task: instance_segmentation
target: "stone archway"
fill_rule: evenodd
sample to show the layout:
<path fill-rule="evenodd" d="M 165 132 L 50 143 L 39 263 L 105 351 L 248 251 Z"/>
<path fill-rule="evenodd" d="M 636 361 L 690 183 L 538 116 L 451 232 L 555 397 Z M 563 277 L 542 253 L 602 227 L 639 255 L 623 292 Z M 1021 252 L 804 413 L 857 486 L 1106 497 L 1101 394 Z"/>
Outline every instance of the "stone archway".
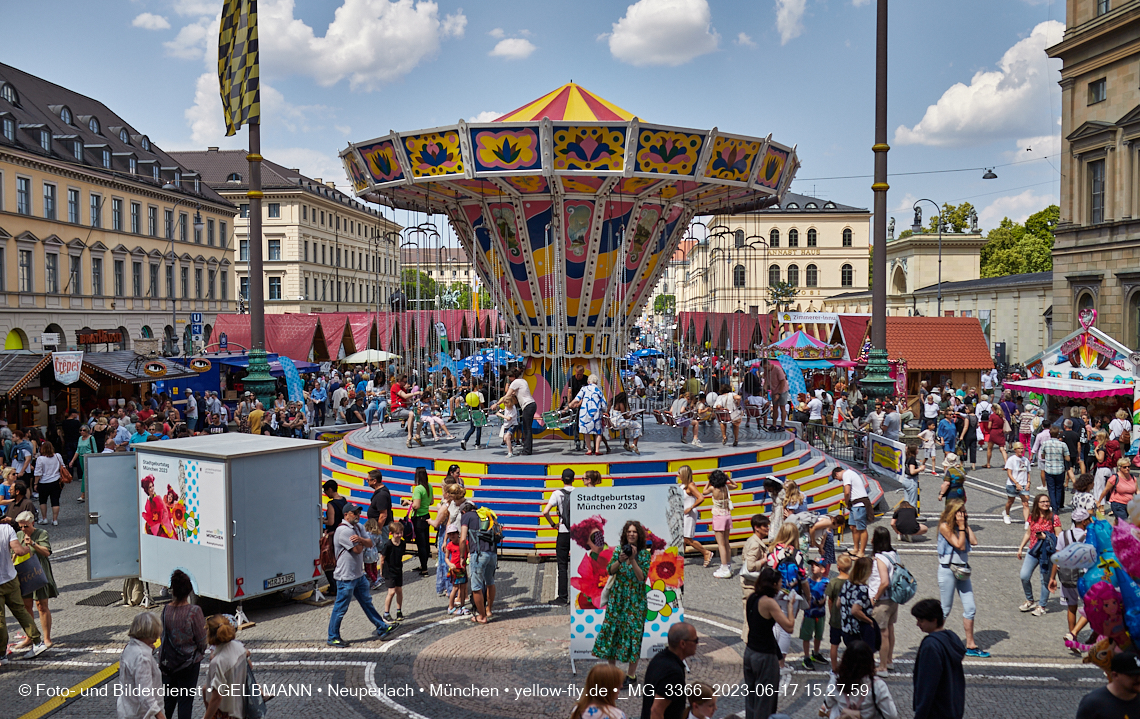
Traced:
<path fill-rule="evenodd" d="M 899 264 L 895 269 L 892 275 L 891 287 L 891 294 L 902 295 L 907 293 L 907 278 L 906 273 L 903 267 Z"/>

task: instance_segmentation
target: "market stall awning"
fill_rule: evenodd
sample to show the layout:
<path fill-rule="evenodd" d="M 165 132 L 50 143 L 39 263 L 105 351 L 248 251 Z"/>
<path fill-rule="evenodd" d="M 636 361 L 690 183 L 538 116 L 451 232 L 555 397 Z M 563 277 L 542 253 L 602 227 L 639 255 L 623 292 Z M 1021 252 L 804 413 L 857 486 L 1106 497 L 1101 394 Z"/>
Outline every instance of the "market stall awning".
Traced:
<path fill-rule="evenodd" d="M 318 314 L 267 314 L 265 318 L 265 329 L 266 351 L 279 353 L 292 358 L 308 358 L 311 354 L 318 321 Z M 228 342 L 236 347 L 250 349 L 250 314 L 219 314 L 214 325 L 215 336 L 226 332 Z M 333 338 L 327 338 L 330 345 L 334 344 L 339 348 L 340 336 Z M 343 321 L 339 329 L 343 331 Z"/>
<path fill-rule="evenodd" d="M 1130 384 L 1111 383 L 1051 377 L 1049 378 L 1035 378 L 1017 381 L 1007 381 L 1003 386 L 1008 389 L 1015 389 L 1019 391 L 1076 398 L 1095 398 L 1119 395 L 1131 395 L 1134 387 Z"/>
<path fill-rule="evenodd" d="M 5 353 L 0 353 L 0 395 L 13 395 L 19 392 L 46 367 L 51 364 L 51 354 L 41 355 L 21 352 Z"/>
<path fill-rule="evenodd" d="M 373 325 L 376 317 L 376 313 L 360 312 L 348 313 L 348 319 L 354 345 L 355 351 L 359 352 L 370 348 L 370 338 Z"/>
<path fill-rule="evenodd" d="M 886 342 L 890 360 L 907 359 L 908 371 L 988 370 L 994 366 L 987 343 L 978 319 L 971 317 L 913 317 L 887 316 L 886 321 Z M 861 348 L 849 347 L 851 357 L 857 357 Z"/>
<path fill-rule="evenodd" d="M 160 357 L 151 357 L 139 354 L 132 350 L 120 350 L 108 352 L 93 352 L 85 353 L 83 359 L 83 369 L 93 376 L 106 376 L 120 383 L 137 384 L 153 382 L 157 380 L 169 380 L 193 377 L 198 373 L 187 370 L 177 363 L 164 360 Z M 158 376 L 147 374 L 145 368 L 151 364 L 163 364 L 166 369 L 165 374 Z"/>

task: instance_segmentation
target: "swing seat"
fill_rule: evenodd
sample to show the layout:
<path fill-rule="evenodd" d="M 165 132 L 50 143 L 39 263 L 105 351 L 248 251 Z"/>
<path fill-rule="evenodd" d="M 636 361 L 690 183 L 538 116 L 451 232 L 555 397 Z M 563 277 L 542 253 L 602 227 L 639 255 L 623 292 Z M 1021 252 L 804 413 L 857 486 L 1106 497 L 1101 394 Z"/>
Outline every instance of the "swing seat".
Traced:
<path fill-rule="evenodd" d="M 489 420 L 486 412 L 479 410 L 471 410 L 469 413 L 470 420 L 475 428 L 480 428 L 488 426 Z"/>
<path fill-rule="evenodd" d="M 461 403 L 456 408 L 453 415 L 456 420 L 461 422 L 470 420 L 471 410 L 469 406 Z"/>
<path fill-rule="evenodd" d="M 542 412 L 542 420 L 547 429 L 557 430 L 561 430 L 573 424 L 568 421 L 564 421 L 561 415 L 555 411 Z"/>

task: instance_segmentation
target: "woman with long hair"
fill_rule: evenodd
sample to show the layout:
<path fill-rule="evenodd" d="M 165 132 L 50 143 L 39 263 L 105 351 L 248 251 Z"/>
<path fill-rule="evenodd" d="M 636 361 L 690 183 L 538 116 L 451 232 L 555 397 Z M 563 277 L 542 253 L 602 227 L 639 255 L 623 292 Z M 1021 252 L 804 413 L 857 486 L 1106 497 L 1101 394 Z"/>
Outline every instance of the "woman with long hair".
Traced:
<path fill-rule="evenodd" d="M 838 599 L 838 606 L 840 610 L 840 622 L 843 644 L 849 647 L 853 641 L 861 640 L 870 644 L 873 648 L 881 643 L 881 636 L 871 612 L 872 608 L 870 594 L 867 584 L 872 571 L 872 559 L 868 557 L 860 557 L 855 560 L 850 571 L 848 580 L 841 588 Z"/>
<path fill-rule="evenodd" d="M 456 481 L 456 477 L 450 473 L 444 478 L 443 496 L 435 518 L 428 522 L 436 529 L 437 537 L 438 556 L 442 556 L 446 538 L 451 532 L 458 532 L 461 515 L 458 508 L 463 505 L 465 496 L 465 489 L 462 484 Z M 453 585 L 449 578 L 446 563 L 437 560 L 436 587 L 438 596 L 446 596 L 450 591 Z"/>
<path fill-rule="evenodd" d="M 974 635 L 976 608 L 972 586 L 972 573 L 968 558 L 972 547 L 979 543 L 969 523 L 964 501 L 948 498 L 940 517 L 938 529 L 937 551 L 939 566 L 937 574 L 941 603 L 944 616 L 948 616 L 952 608 L 955 592 L 962 601 L 963 626 L 966 637 L 967 656 L 986 658 L 991 655 L 977 646 Z"/>
<path fill-rule="evenodd" d="M 636 681 L 636 669 L 640 657 L 647 603 L 645 588 L 645 578 L 649 570 L 650 562 L 646 531 L 638 521 L 628 520 L 622 528 L 620 551 L 615 551 L 607 567 L 608 574 L 613 577 L 605 613 L 592 652 L 596 657 L 608 660 L 611 665 L 619 661 L 628 663 L 629 668 L 625 684 L 629 685 Z"/>
<path fill-rule="evenodd" d="M 703 493 L 693 480 L 692 471 L 690 465 L 682 465 L 678 470 L 678 481 L 685 491 L 683 523 L 683 529 L 684 543 L 686 547 L 697 550 L 703 557 L 703 566 L 708 568 L 713 554 L 699 542 L 695 540 L 696 523 L 700 518 L 699 506 L 703 503 L 705 497 Z"/>
<path fill-rule="evenodd" d="M 40 453 L 35 462 L 34 476 L 38 483 L 41 519 L 39 523 L 43 525 L 48 524 L 47 513 L 47 506 L 50 501 L 52 509 L 51 525 L 57 526 L 60 509 L 60 499 L 62 491 L 60 472 L 65 463 L 62 456 L 56 453 L 53 444 L 49 441 L 43 441 L 40 447 Z"/>
<path fill-rule="evenodd" d="M 1093 493 L 1099 507 L 1103 508 L 1103 504 L 1106 484 L 1116 471 L 1117 462 L 1121 457 L 1120 443 L 1114 439 L 1110 439 L 1107 430 L 1101 429 L 1096 432 L 1093 447 L 1093 452 L 1095 459 L 1095 467 Z"/>
<path fill-rule="evenodd" d="M 1039 542 L 1046 541 L 1046 534 L 1056 534 L 1060 527 L 1060 518 L 1052 510 L 1048 494 L 1041 493 L 1035 497 L 1030 512 L 1027 526 L 1018 548 L 1017 558 L 1024 561 L 1019 575 L 1026 600 L 1019 608 L 1022 612 L 1032 612 L 1033 617 L 1046 615 L 1045 607 L 1049 599 L 1048 577 L 1051 566 L 1033 551 Z M 1041 577 L 1041 595 L 1038 603 L 1033 598 L 1032 580 L 1033 572 L 1039 568 Z M 1030 551 L 1025 553 L 1027 544 Z"/>
<path fill-rule="evenodd" d="M 1137 483 L 1130 471 L 1131 464 L 1129 459 L 1121 457 L 1117 462 L 1115 475 L 1108 481 L 1099 499 L 1102 505 L 1107 497 L 1113 524 L 1128 520 L 1128 506 L 1137 490 Z M 1125 431 L 1122 436 L 1128 438 L 1129 432 Z"/>
<path fill-rule="evenodd" d="M 805 559 L 799 548 L 800 534 L 799 528 L 793 523 L 784 523 L 780 528 L 769 546 L 769 551 L 765 558 L 765 564 L 781 575 L 783 590 L 777 596 L 777 601 L 782 607 L 786 605 L 790 616 L 794 619 L 798 611 L 799 599 L 793 600 L 790 592 L 795 590 L 800 598 L 810 598 L 810 587 Z M 792 635 L 779 626 L 776 630 L 776 639 L 782 654 L 786 655 L 790 652 Z"/>
<path fill-rule="evenodd" d="M 894 572 L 899 562 L 898 554 L 892 547 L 889 528 L 880 526 L 875 529 L 872 538 L 872 557 L 874 562 L 868 582 L 868 589 L 871 597 L 872 615 L 880 627 L 881 635 L 881 646 L 879 654 L 879 675 L 888 676 L 893 664 L 893 650 L 895 639 L 895 626 L 898 615 L 898 604 L 891 599 L 890 587 Z"/>
<path fill-rule="evenodd" d="M 747 635 L 743 664 L 744 681 L 749 690 L 745 696 L 746 716 L 760 718 L 769 716 L 777 711 L 778 692 L 772 690 L 780 683 L 781 650 L 776 639 L 774 630 L 777 626 L 790 636 L 795 627 L 795 612 L 793 603 L 788 602 L 785 609 L 777 602 L 776 597 L 783 587 L 783 577 L 772 567 L 763 567 L 757 576 L 755 592 L 746 600 Z"/>
<path fill-rule="evenodd" d="M 623 686 L 624 677 L 621 669 L 612 664 L 602 663 L 592 666 L 586 678 L 585 685 L 578 701 L 570 715 L 570 719 L 626 719 L 627 715 L 616 706 L 616 701 Z"/>
<path fill-rule="evenodd" d="M 170 577 L 170 589 L 173 600 L 162 609 L 163 640 L 159 650 L 159 667 L 162 674 L 163 686 L 168 690 L 164 700 L 166 717 L 173 719 L 176 707 L 178 719 L 190 719 L 193 706 L 194 693 L 187 691 L 197 686 L 201 662 L 208 646 L 206 620 L 199 606 L 188 601 L 193 588 L 189 576 L 180 570 L 175 570 Z"/>
<path fill-rule="evenodd" d="M 723 470 L 717 469 L 711 472 L 703 492 L 712 498 L 712 527 L 717 542 L 720 558 L 720 566 L 712 575 L 717 578 L 730 578 L 732 574 L 729 536 L 732 528 L 731 505 L 730 492 L 738 488 L 737 483 L 731 479 Z"/>
<path fill-rule="evenodd" d="M 834 683 L 828 688 L 827 696 L 819 711 L 821 717 L 826 716 L 832 719 L 898 719 L 899 712 L 887 685 L 876 673 L 873 648 L 865 642 L 856 640 L 847 646 L 840 662 Z"/>
<path fill-rule="evenodd" d="M 418 556 L 420 565 L 419 570 L 419 576 L 428 576 L 427 564 L 430 553 L 430 541 L 428 529 L 432 498 L 432 492 L 426 468 L 422 466 L 416 468 L 410 498 L 400 498 L 401 505 L 408 508 L 408 518 L 411 522 L 414 530 Z"/>

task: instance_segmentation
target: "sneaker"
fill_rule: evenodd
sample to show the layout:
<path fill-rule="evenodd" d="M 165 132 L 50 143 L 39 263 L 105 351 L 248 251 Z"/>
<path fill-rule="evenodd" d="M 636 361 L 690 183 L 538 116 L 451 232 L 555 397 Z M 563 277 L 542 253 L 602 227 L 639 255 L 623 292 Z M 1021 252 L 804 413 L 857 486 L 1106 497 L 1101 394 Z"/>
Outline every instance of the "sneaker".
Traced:
<path fill-rule="evenodd" d="M 805 656 L 801 663 L 804 670 L 809 671 L 814 671 L 815 669 L 811 657 Z"/>
<path fill-rule="evenodd" d="M 713 576 L 716 578 L 731 578 L 733 574 L 732 568 L 728 565 L 720 565 L 720 567 L 714 572 Z"/>
<path fill-rule="evenodd" d="M 327 641 L 327 645 L 331 647 L 340 648 L 347 648 L 351 645 L 340 638 L 336 638 Z"/>
<path fill-rule="evenodd" d="M 1008 525 L 1012 523 L 1011 516 L 1007 513 L 1003 513 L 1003 515 L 1002 515 L 1004 523 Z"/>
<path fill-rule="evenodd" d="M 50 521 L 45 518 L 40 520 L 37 524 L 42 525 L 48 525 Z"/>
<path fill-rule="evenodd" d="M 461 449 L 464 451 L 466 451 L 467 447 L 466 446 L 466 441 L 461 441 Z"/>
<path fill-rule="evenodd" d="M 382 639 L 386 638 L 388 635 L 397 629 L 397 626 L 393 624 L 389 624 L 384 627 L 376 629 L 375 634 L 378 637 Z"/>
<path fill-rule="evenodd" d="M 876 669 L 875 675 L 881 678 L 890 678 L 891 674 L 890 670 L 886 669 Z"/>
<path fill-rule="evenodd" d="M 57 520 L 53 520 L 52 523 L 53 526 L 58 526 L 58 522 Z"/>
<path fill-rule="evenodd" d="M 979 648 L 968 648 L 966 651 L 966 656 L 970 657 L 983 658 L 990 658 L 992 654 Z"/>
<path fill-rule="evenodd" d="M 1076 637 L 1072 632 L 1068 632 L 1064 635 L 1063 639 L 1068 642 L 1076 642 Z"/>
<path fill-rule="evenodd" d="M 1047 610 L 1043 606 L 1039 606 L 1031 612 L 1031 616 L 1038 617 L 1043 616 L 1047 614 Z"/>
<path fill-rule="evenodd" d="M 471 610 L 464 606 L 458 610 L 458 614 L 463 615 L 469 615 L 471 614 Z"/>
<path fill-rule="evenodd" d="M 29 648 L 23 658 L 24 659 L 32 659 L 46 652 L 48 648 L 43 642 L 34 644 L 31 648 Z"/>
<path fill-rule="evenodd" d="M 513 453 L 508 451 L 506 455 L 509 458 L 513 458 L 511 457 L 515 456 Z"/>
<path fill-rule="evenodd" d="M 381 588 L 384 582 L 385 581 L 379 578 L 373 582 L 371 586 L 371 590 L 376 590 Z M 440 596 L 444 596 L 441 593 Z"/>
<path fill-rule="evenodd" d="M 826 664 L 829 661 L 819 652 L 814 652 L 810 655 L 813 662 Z"/>
<path fill-rule="evenodd" d="M 449 607 L 447 610 L 448 615 L 452 615 L 456 613 L 457 609 L 457 608 L 453 607 Z"/>
<path fill-rule="evenodd" d="M 393 621 L 392 618 L 388 612 L 382 612 L 380 615 L 383 620 L 387 623 L 391 623 Z"/>
<path fill-rule="evenodd" d="M 1024 612 L 1028 612 L 1033 610 L 1038 605 L 1034 602 L 1028 600 L 1023 603 L 1019 606 L 1019 611 Z"/>
<path fill-rule="evenodd" d="M 703 447 L 703 443 L 698 439 L 694 439 L 692 443 L 694 447 L 699 447 L 697 448 Z"/>
<path fill-rule="evenodd" d="M 401 610 L 397 610 L 397 612 L 395 618 L 397 622 L 402 621 L 403 621 L 404 617 Z"/>
<path fill-rule="evenodd" d="M 82 497 L 78 497 L 76 501 L 78 502 L 76 503 L 84 503 L 85 501 L 86 500 Z"/>

